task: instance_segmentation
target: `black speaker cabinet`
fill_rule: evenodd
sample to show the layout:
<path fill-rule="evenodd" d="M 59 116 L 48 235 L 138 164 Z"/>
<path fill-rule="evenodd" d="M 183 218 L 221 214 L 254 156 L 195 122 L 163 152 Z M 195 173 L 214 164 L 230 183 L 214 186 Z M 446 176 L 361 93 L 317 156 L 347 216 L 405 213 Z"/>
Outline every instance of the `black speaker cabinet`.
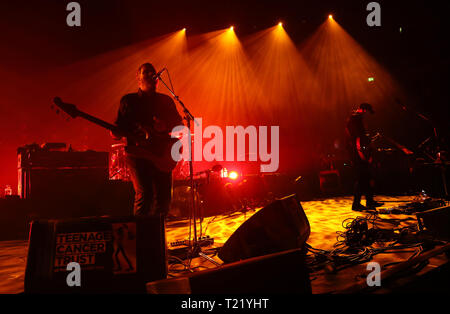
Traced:
<path fill-rule="evenodd" d="M 108 181 L 109 175 L 108 171 L 109 153 L 105 152 L 85 151 L 87 152 L 61 151 L 50 151 L 32 146 L 31 144 L 26 146 L 18 148 L 18 192 L 21 198 L 39 200 L 50 200 L 54 202 L 57 200 L 76 202 L 93 198 L 102 186 Z"/>
<path fill-rule="evenodd" d="M 145 293 L 145 284 L 150 281 L 163 279 L 167 277 L 166 247 L 164 221 L 162 217 L 91 217 L 87 218 L 64 220 L 37 220 L 32 223 L 30 233 L 28 255 L 25 276 L 25 293 Z M 67 265 L 71 262 L 77 262 L 80 266 L 81 286 L 69 286 L 66 279 L 73 269 L 67 270 Z"/>
<path fill-rule="evenodd" d="M 305 258 L 304 251 L 298 249 L 290 250 L 258 257 L 251 258 L 246 260 L 223 265 L 214 269 L 198 272 L 186 277 L 182 277 L 152 282 L 147 283 L 147 292 L 151 294 L 311 294 L 311 287 L 309 274 L 305 265 Z"/>
<path fill-rule="evenodd" d="M 68 201 L 77 202 L 81 200 L 89 200 L 95 197 L 98 193 L 108 182 L 108 168 L 68 168 L 42 169 L 36 168 L 22 169 L 18 169 L 19 181 L 19 191 L 21 198 L 37 200 Z"/>
<path fill-rule="evenodd" d="M 225 262 L 233 262 L 244 259 L 297 248 L 303 247 L 310 234 L 310 227 L 309 222 L 300 203 L 294 194 L 275 201 L 262 209 L 241 225 L 231 236 L 220 250 L 218 256 Z"/>
<path fill-rule="evenodd" d="M 418 213 L 416 213 L 420 230 L 426 230 L 436 238 L 448 241 L 450 240 L 450 206 L 445 206 Z"/>

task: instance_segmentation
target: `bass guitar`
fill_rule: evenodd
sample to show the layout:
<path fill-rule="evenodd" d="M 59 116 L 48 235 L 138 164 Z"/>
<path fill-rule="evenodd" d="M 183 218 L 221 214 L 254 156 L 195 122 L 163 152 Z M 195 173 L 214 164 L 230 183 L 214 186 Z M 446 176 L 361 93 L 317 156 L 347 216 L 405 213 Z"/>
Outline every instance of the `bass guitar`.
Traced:
<path fill-rule="evenodd" d="M 79 117 L 122 136 L 126 137 L 128 140 L 132 140 L 137 145 L 133 146 L 128 146 L 126 149 L 127 154 L 134 157 L 146 159 L 152 162 L 160 171 L 167 172 L 171 172 L 175 167 L 177 162 L 172 159 L 171 152 L 172 146 L 180 139 L 176 138 L 173 138 L 166 134 L 162 134 L 148 128 L 143 128 L 137 133 L 127 132 L 114 125 L 97 118 L 78 109 L 75 105 L 63 102 L 60 97 L 54 97 L 54 104 L 63 111 L 68 114 L 71 118 L 75 118 Z"/>

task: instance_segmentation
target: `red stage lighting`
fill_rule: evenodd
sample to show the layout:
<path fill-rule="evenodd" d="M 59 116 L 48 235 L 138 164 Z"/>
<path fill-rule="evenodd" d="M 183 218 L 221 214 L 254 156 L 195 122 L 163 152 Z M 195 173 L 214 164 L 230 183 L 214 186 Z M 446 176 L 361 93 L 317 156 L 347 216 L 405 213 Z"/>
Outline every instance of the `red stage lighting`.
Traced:
<path fill-rule="evenodd" d="M 234 171 L 231 171 L 228 175 L 229 178 L 233 180 L 236 180 L 238 177 L 238 173 Z"/>
<path fill-rule="evenodd" d="M 239 175 L 236 171 L 228 171 L 228 169 L 224 168 L 222 168 L 220 176 L 223 178 L 228 178 L 232 180 L 234 180 L 238 179 Z"/>

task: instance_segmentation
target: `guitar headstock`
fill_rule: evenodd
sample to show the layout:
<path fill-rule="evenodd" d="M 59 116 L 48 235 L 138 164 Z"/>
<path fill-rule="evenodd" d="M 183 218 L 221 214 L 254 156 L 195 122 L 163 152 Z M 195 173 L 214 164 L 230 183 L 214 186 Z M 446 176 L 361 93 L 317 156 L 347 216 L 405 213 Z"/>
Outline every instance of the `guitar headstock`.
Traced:
<path fill-rule="evenodd" d="M 378 132 L 372 137 L 371 142 L 372 140 L 372 142 L 377 140 L 381 138 L 382 138 L 382 134 Z"/>
<path fill-rule="evenodd" d="M 75 105 L 63 102 L 60 97 L 55 97 L 53 101 L 56 106 L 66 113 L 72 118 L 75 118 L 79 116 L 80 115 L 80 111 L 77 109 Z"/>

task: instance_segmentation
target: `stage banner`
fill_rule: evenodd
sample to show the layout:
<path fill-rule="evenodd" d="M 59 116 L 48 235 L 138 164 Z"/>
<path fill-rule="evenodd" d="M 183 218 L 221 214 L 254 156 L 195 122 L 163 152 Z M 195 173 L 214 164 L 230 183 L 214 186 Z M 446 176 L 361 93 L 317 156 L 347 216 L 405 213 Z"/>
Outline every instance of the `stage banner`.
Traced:
<path fill-rule="evenodd" d="M 25 278 L 25 292 L 37 293 L 44 292 L 68 293 L 73 292 L 145 292 L 145 282 L 166 278 L 167 272 L 166 246 L 164 224 L 162 217 L 91 217 L 87 218 L 62 220 L 42 220 L 34 221 L 31 226 L 27 264 Z M 77 286 L 69 286 L 68 277 L 72 271 L 79 271 L 81 285 Z M 71 268 L 73 262 L 77 263 L 78 270 Z"/>

